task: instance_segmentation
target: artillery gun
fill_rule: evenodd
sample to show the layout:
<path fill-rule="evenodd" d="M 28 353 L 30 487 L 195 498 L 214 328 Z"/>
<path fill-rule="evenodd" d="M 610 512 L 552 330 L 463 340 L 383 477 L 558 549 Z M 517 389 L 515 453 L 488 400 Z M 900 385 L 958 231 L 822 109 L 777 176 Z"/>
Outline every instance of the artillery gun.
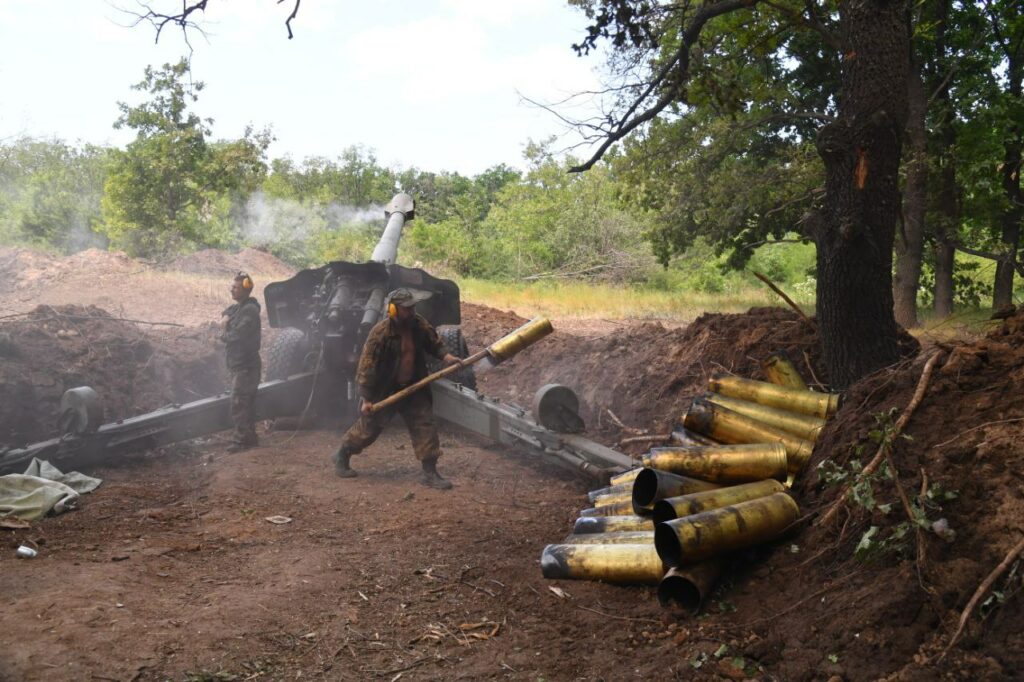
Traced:
<path fill-rule="evenodd" d="M 267 346 L 265 380 L 257 390 L 256 411 L 258 420 L 311 414 L 321 421 L 346 426 L 358 415 L 358 393 L 355 386 L 355 370 L 368 333 L 385 315 L 387 293 L 401 287 L 431 292 L 431 297 L 417 304 L 416 311 L 436 327 L 449 352 L 461 358 L 469 357 L 468 347 L 458 325 L 461 321 L 459 287 L 452 281 L 434 277 L 420 269 L 401 266 L 395 262 L 404 224 L 414 218 L 415 206 L 411 196 L 399 193 L 386 206 L 384 231 L 368 262 L 335 261 L 314 269 L 304 269 L 288 280 L 268 284 L 263 291 L 269 326 L 278 330 Z M 432 383 L 435 416 L 494 441 L 550 459 L 600 483 L 632 466 L 632 458 L 578 435 L 583 429 L 577 396 L 565 386 L 549 385 L 538 390 L 531 415 L 526 409 L 478 394 L 472 368 L 467 365 L 449 379 Z M 228 393 L 183 404 L 174 404 L 145 414 L 104 424 L 101 400 L 94 390 L 84 386 L 68 390 L 62 398 L 58 437 L 19 448 L 0 448 L 0 474 L 21 471 L 34 456 L 47 459 L 59 466 L 85 466 L 129 452 L 150 449 L 231 428 Z"/>

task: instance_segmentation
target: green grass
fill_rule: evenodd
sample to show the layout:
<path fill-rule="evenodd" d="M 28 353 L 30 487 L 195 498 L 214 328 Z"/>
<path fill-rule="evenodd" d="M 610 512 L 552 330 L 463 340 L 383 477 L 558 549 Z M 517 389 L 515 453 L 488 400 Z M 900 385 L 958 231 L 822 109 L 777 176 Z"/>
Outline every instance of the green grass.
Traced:
<path fill-rule="evenodd" d="M 744 312 L 751 307 L 785 305 L 777 296 L 765 288 L 738 287 L 734 290 L 717 293 L 654 290 L 637 287 L 570 282 L 506 283 L 464 278 L 459 280 L 463 301 L 513 311 L 525 317 L 539 314 L 556 317 L 631 319 L 659 319 L 685 321 L 694 319 L 704 312 Z M 813 300 L 794 296 L 794 292 L 787 292 L 797 300 L 807 314 L 813 314 Z"/>

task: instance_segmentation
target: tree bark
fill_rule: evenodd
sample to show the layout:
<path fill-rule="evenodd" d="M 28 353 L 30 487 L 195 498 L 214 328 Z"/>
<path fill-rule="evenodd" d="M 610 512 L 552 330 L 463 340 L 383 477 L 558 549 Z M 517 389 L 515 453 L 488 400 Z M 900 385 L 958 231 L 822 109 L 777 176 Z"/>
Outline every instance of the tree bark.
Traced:
<path fill-rule="evenodd" d="M 817 312 L 825 364 L 834 388 L 844 388 L 865 375 L 898 360 L 897 335 L 892 292 L 892 254 L 900 201 L 898 182 L 902 137 L 907 118 L 907 76 L 909 68 L 909 43 L 908 0 L 843 0 L 839 3 L 843 61 L 837 120 L 820 130 L 816 144 L 826 169 L 826 194 L 824 222 L 817 245 Z"/>
<path fill-rule="evenodd" d="M 898 324 L 906 329 L 918 326 L 917 307 L 917 296 L 921 271 L 928 183 L 926 118 L 927 108 L 927 98 L 919 65 L 912 63 L 908 79 L 908 121 L 907 130 L 908 152 L 903 218 L 895 243 L 896 263 L 893 288 L 895 317 Z"/>
<path fill-rule="evenodd" d="M 1002 231 L 1001 235 L 1007 260 L 997 262 L 993 298 L 993 308 L 997 310 L 1013 304 L 1013 287 L 1015 268 L 1021 233 L 1021 223 L 1024 216 L 1024 196 L 1021 189 L 1020 175 L 1024 145 L 1021 122 L 1017 121 L 1011 124 L 1004 147 L 1004 160 L 1002 166 L 1002 185 L 1009 205 L 1002 216 Z M 1013 105 L 1020 105 L 1022 91 L 1022 74 L 1024 74 L 1024 62 L 1018 53 L 1012 53 L 1008 61 L 1007 76 L 1007 92 Z"/>
<path fill-rule="evenodd" d="M 939 167 L 939 176 L 933 234 L 935 243 L 933 264 L 934 268 L 933 311 L 936 316 L 943 318 L 952 315 L 954 298 L 953 277 L 957 237 L 960 220 L 959 188 L 957 184 L 954 152 L 957 136 L 953 124 L 955 116 L 950 94 L 950 78 L 946 77 L 952 67 L 947 40 L 947 36 L 950 20 L 951 0 L 941 0 L 934 4 L 935 55 L 927 88 L 936 95 L 934 138 L 937 146 L 933 153 Z"/>

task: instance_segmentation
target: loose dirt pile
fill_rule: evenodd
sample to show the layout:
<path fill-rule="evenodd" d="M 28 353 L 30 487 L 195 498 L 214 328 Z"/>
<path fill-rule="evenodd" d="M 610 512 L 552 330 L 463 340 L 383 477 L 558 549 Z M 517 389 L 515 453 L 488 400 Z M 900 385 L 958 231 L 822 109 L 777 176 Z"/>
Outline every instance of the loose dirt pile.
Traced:
<path fill-rule="evenodd" d="M 28 315 L 0 321 L 0 444 L 15 445 L 55 436 L 60 400 L 65 390 L 82 385 L 93 386 L 102 400 L 107 421 L 142 413 L 170 403 L 194 400 L 225 390 L 226 374 L 216 340 L 217 330 L 214 324 L 190 328 L 160 327 L 160 333 L 146 334 L 135 324 L 117 319 L 97 307 L 67 306 L 39 306 Z"/>
<path fill-rule="evenodd" d="M 121 252 L 110 252 L 94 248 L 88 249 L 67 257 L 60 257 L 28 249 L 11 247 L 0 247 L 0 278 L 11 291 L 30 293 L 65 279 L 71 276 L 91 270 L 98 273 L 123 275 L 147 267 L 144 262 L 133 259 Z"/>
<path fill-rule="evenodd" d="M 817 333 L 794 312 L 778 308 L 754 308 L 745 314 L 704 314 L 685 328 L 669 329 L 653 322 L 634 326 L 623 325 L 622 331 L 589 340 L 556 332 L 518 356 L 479 377 L 483 390 L 529 406 L 537 389 L 548 383 L 562 383 L 573 389 L 583 402 L 583 415 L 590 434 L 614 439 L 621 433 L 607 413 L 608 409 L 629 426 L 663 433 L 687 409 L 692 399 L 705 391 L 708 376 L 722 370 L 746 377 L 764 379 L 759 363 L 774 351 L 787 354 L 809 381 L 827 382 L 827 376 L 821 366 Z M 463 325 L 473 351 L 526 321 L 510 313 L 497 314 L 477 306 L 464 306 Z"/>
<path fill-rule="evenodd" d="M 181 272 L 228 276 L 240 271 L 276 278 L 286 278 L 294 275 L 295 269 L 266 251 L 246 247 L 234 255 L 217 249 L 206 249 L 172 260 L 163 267 L 167 270 Z"/>

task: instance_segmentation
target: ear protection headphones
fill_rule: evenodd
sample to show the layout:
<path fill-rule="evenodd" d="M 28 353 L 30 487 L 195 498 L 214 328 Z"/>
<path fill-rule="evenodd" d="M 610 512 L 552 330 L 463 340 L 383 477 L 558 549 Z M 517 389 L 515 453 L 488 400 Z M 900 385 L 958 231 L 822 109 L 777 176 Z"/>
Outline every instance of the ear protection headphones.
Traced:
<path fill-rule="evenodd" d="M 251 278 L 247 273 L 243 272 L 239 272 L 236 276 L 236 280 L 239 280 L 243 289 L 247 291 L 251 290 L 253 287 L 253 282 Z"/>
<path fill-rule="evenodd" d="M 388 308 L 388 314 L 389 318 L 393 319 L 397 317 L 397 306 L 393 303 L 389 303 Z"/>

